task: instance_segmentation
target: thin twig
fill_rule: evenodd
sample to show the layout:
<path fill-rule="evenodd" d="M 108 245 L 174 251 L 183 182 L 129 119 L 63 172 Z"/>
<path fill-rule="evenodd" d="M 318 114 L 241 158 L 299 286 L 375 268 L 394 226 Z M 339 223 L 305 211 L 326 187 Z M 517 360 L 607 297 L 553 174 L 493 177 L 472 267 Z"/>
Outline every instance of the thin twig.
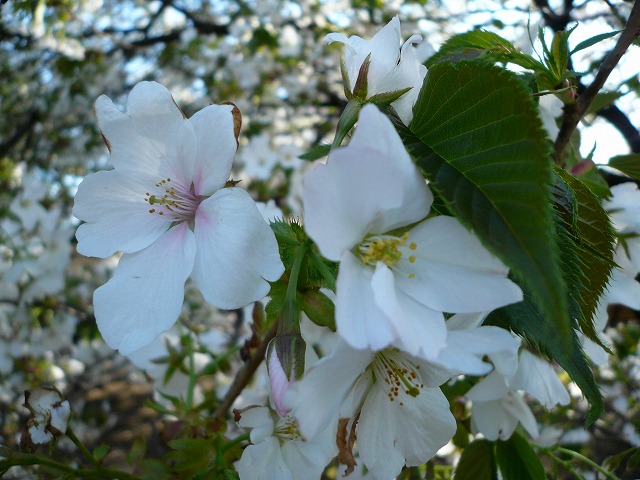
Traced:
<path fill-rule="evenodd" d="M 279 322 L 275 322 L 271 328 L 266 334 L 250 359 L 244 365 L 237 375 L 222 401 L 216 409 L 212 418 L 217 419 L 223 417 L 227 412 L 235 400 L 247 385 L 254 373 L 258 368 L 264 359 L 269 342 L 275 337 Z"/>
<path fill-rule="evenodd" d="M 607 54 L 598 71 L 594 80 L 577 100 L 575 104 L 565 106 L 562 124 L 555 142 L 554 160 L 556 164 L 562 164 L 562 158 L 565 150 L 570 141 L 572 135 L 581 119 L 602 87 L 612 71 L 616 66 L 633 41 L 640 36 L 640 0 L 636 0 L 628 20 L 626 26 L 614 48 Z"/>

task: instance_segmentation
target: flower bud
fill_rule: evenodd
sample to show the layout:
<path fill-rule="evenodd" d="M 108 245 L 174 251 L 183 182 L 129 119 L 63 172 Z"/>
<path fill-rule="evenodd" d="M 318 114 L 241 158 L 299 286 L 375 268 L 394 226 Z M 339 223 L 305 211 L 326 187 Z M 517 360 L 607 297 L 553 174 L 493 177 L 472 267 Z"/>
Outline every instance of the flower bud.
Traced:
<path fill-rule="evenodd" d="M 306 345 L 301 335 L 297 334 L 278 335 L 271 341 L 267 350 L 267 365 L 272 395 L 276 409 L 281 416 L 285 416 L 288 411 L 284 406 L 284 398 L 287 391 L 291 384 L 301 377 L 304 371 L 305 355 Z"/>

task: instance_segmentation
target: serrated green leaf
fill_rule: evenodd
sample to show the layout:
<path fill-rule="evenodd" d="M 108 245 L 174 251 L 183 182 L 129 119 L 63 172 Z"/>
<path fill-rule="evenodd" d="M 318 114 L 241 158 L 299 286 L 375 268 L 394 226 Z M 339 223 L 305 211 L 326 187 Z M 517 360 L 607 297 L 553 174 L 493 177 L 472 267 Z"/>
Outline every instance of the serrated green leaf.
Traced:
<path fill-rule="evenodd" d="M 497 480 L 497 470 L 493 448 L 493 443 L 483 439 L 472 441 L 464 450 L 454 474 L 454 480 Z"/>
<path fill-rule="evenodd" d="M 547 141 L 542 130 L 535 105 L 526 87 L 510 73 L 496 67 L 470 62 L 454 64 L 440 63 L 430 69 L 414 109 L 414 119 L 407 130 L 396 121 L 396 126 L 410 152 L 448 208 L 463 224 L 473 229 L 484 245 L 501 258 L 517 277 L 528 286 L 541 309 L 553 323 L 559 339 L 567 340 L 571 330 L 567 309 L 566 286 L 559 267 L 559 252 L 556 244 L 549 188 L 551 168 Z"/>
<path fill-rule="evenodd" d="M 510 328 L 517 334 L 523 337 L 544 355 L 554 359 L 566 371 L 581 390 L 587 399 L 591 407 L 587 417 L 587 423 L 591 424 L 604 412 L 604 406 L 600 392 L 589 363 L 581 347 L 575 331 L 571 329 L 571 335 L 568 343 L 560 338 L 552 323 L 547 320 L 540 312 L 525 289 L 525 297 L 523 302 L 506 306 L 492 312 L 485 320 L 485 324 Z"/>
<path fill-rule="evenodd" d="M 427 63 L 429 67 L 445 60 L 453 61 L 468 60 L 474 59 L 491 63 L 498 61 L 514 63 L 524 68 L 536 71 L 546 71 L 546 67 L 538 61 L 531 57 L 520 52 L 512 43 L 493 32 L 480 29 L 453 36 L 444 44 L 436 54 L 431 57 Z"/>
<path fill-rule="evenodd" d="M 608 215 L 602 207 L 598 198 L 579 180 L 558 167 L 556 173 L 558 178 L 553 190 L 556 201 L 556 207 L 561 220 L 558 226 L 566 236 L 565 242 L 562 248 L 563 270 L 569 289 L 570 303 L 574 303 L 571 314 L 578 322 L 581 329 L 586 336 L 605 348 L 594 329 L 593 318 L 599 298 L 604 291 L 614 264 L 615 234 Z"/>
<path fill-rule="evenodd" d="M 596 35 L 588 39 L 581 42 L 571 51 L 571 55 L 577 52 L 590 47 L 604 40 L 612 37 L 623 31 L 622 30 L 618 30 L 616 31 L 610 32 Z"/>
<path fill-rule="evenodd" d="M 516 432 L 506 441 L 497 441 L 495 452 L 498 465 L 504 480 L 546 480 L 547 478 L 542 464 L 539 458 L 526 439 Z"/>
<path fill-rule="evenodd" d="M 216 451 L 214 443 L 209 439 L 196 439 L 184 438 L 170 441 L 168 444 L 173 450 L 165 454 L 165 459 L 171 462 L 173 471 L 178 473 L 179 478 L 191 478 L 195 475 L 208 469 L 209 465 L 215 461 L 216 455 Z"/>
<path fill-rule="evenodd" d="M 615 168 L 625 174 L 635 179 L 640 180 L 640 154 L 636 153 L 633 154 L 623 155 L 612 157 L 609 162 L 609 166 Z"/>

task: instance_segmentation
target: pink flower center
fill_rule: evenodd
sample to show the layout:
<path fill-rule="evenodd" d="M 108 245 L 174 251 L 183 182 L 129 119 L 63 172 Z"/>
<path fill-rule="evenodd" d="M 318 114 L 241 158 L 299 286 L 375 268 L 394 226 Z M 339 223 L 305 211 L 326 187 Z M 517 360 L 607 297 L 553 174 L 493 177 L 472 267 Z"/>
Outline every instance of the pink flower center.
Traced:
<path fill-rule="evenodd" d="M 195 193 L 193 184 L 188 188 L 175 182 L 172 182 L 171 178 L 166 178 L 155 184 L 154 193 L 146 192 L 144 200 L 152 207 L 147 211 L 151 214 L 162 216 L 170 219 L 174 221 L 185 221 L 190 222 L 194 220 L 196 211 L 200 203 L 204 197 L 200 196 Z"/>

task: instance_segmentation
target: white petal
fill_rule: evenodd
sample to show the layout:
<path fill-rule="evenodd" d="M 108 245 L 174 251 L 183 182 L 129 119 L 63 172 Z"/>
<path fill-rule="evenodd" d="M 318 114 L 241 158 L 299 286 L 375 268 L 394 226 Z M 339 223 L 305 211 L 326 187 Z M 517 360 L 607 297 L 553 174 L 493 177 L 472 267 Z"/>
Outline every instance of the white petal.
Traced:
<path fill-rule="evenodd" d="M 323 442 L 319 442 L 317 437 L 314 442 L 304 441 L 301 439 L 285 442 L 281 448 L 283 458 L 285 463 L 291 472 L 295 472 L 295 480 L 319 480 L 327 465 L 337 452 L 337 447 L 334 446 L 335 442 L 335 432 L 329 432 L 323 435 Z"/>
<path fill-rule="evenodd" d="M 263 219 L 254 202 L 246 191 L 238 188 L 224 188 L 202 202 L 197 210 L 194 230 L 197 247 L 197 255 L 192 276 L 206 301 L 219 308 L 230 309 L 240 308 L 267 295 L 270 288 L 268 281 L 275 281 L 283 274 L 284 267 L 279 256 L 278 246 L 273 232 Z"/>
<path fill-rule="evenodd" d="M 398 114 L 400 118 L 405 125 L 409 125 L 413 117 L 413 107 L 417 99 L 427 72 L 426 66 L 419 62 L 416 56 L 416 49 L 413 44 L 420 41 L 417 36 L 413 36 L 406 41 L 401 50 L 401 61 L 397 67 L 399 71 L 397 75 L 404 79 L 405 87 L 411 86 L 413 88 L 391 104 Z"/>
<path fill-rule="evenodd" d="M 149 187 L 154 185 L 155 180 L 147 175 L 137 172 L 112 170 L 98 172 L 85 177 L 79 186 L 74 202 L 73 215 L 87 222 L 79 227 L 76 234 L 78 241 L 78 252 L 84 255 L 105 258 L 119 251 L 132 253 L 147 247 L 155 241 L 169 228 L 171 220 L 149 213 L 149 204 L 144 201 L 145 195 Z"/>
<path fill-rule="evenodd" d="M 458 313 L 489 311 L 502 306 L 522 300 L 522 292 L 518 286 L 506 277 L 508 270 L 499 259 L 487 251 L 473 234 L 469 232 L 453 217 L 439 216 L 422 222 L 410 231 L 409 241 L 416 243 L 417 247 L 413 254 L 417 260 L 412 264 L 404 262 L 404 268 L 415 274 L 415 278 L 404 276 L 398 276 L 398 287 L 432 309 L 445 312 Z"/>
<path fill-rule="evenodd" d="M 511 437 L 518 424 L 518 418 L 510 414 L 505 408 L 501 400 L 495 400 L 486 402 L 474 401 L 472 405 L 472 410 L 471 419 L 473 432 L 481 432 L 489 441 L 495 441 L 499 439 L 506 440 Z"/>
<path fill-rule="evenodd" d="M 271 390 L 271 395 L 277 411 L 281 416 L 286 416 L 287 410 L 284 405 L 284 397 L 286 392 L 294 380 L 293 376 L 289 381 L 280 362 L 275 347 L 270 352 L 267 361 L 268 373 Z"/>
<path fill-rule="evenodd" d="M 505 377 L 501 373 L 496 370 L 494 370 L 482 380 L 482 381 L 475 385 L 467 392 L 466 397 L 474 402 L 486 402 L 500 399 L 508 394 L 509 390 Z"/>
<path fill-rule="evenodd" d="M 185 223 L 172 228 L 154 243 L 142 251 L 123 256 L 111 280 L 94 292 L 94 310 L 98 327 L 106 343 L 111 347 L 126 355 L 147 345 L 160 333 L 167 330 L 174 324 L 180 313 L 184 296 L 184 283 L 192 271 L 196 248 L 193 235 Z"/>
<path fill-rule="evenodd" d="M 449 409 L 449 403 L 439 388 L 422 388 L 417 398 L 406 395 L 402 389 L 400 394 L 392 403 L 388 398 L 386 390 L 379 388 L 372 388 L 363 405 L 357 431 L 358 446 L 361 460 L 378 479 L 391 479 L 398 475 L 404 465 L 413 466 L 423 464 L 435 455 L 437 451 L 451 439 L 456 430 L 456 422 Z"/>
<path fill-rule="evenodd" d="M 521 392 L 512 392 L 507 398 L 508 401 L 503 401 L 503 406 L 508 413 L 513 417 L 518 419 L 518 420 L 529 434 L 536 438 L 539 434 L 538 426 L 535 418 L 531 410 L 527 404 Z M 500 438 L 505 440 L 508 438 Z"/>
<path fill-rule="evenodd" d="M 244 449 L 241 459 L 234 464 L 241 480 L 295 480 L 291 472 L 284 461 L 280 447 L 279 440 L 274 437 L 268 437 L 266 440 L 256 445 L 250 445 Z"/>
<path fill-rule="evenodd" d="M 268 439 L 273 435 L 274 423 L 269 410 L 267 407 L 256 407 L 254 408 L 250 408 L 242 412 L 238 424 L 241 428 L 251 428 L 250 437 L 252 444 L 258 444 Z"/>
<path fill-rule="evenodd" d="M 210 195 L 224 186 L 230 175 L 232 163 L 237 147 L 234 131 L 234 121 L 232 113 L 233 105 L 210 105 L 194 114 L 189 120 L 194 130 L 197 141 L 197 152 L 195 162 L 195 172 L 193 181 L 196 193 L 203 196 Z"/>
<path fill-rule="evenodd" d="M 371 63 L 368 75 L 368 96 L 372 96 L 378 93 L 383 93 L 389 91 L 386 79 L 393 71 L 397 65 L 400 57 L 401 31 L 399 19 L 396 15 L 391 21 L 375 34 L 367 44 L 365 49 L 361 47 L 360 56 L 365 56 L 371 53 Z M 394 86 L 393 90 L 401 89 L 404 86 Z"/>
<path fill-rule="evenodd" d="M 193 175 L 196 146 L 193 129 L 175 103 L 169 91 L 163 86 L 154 82 L 140 82 L 130 92 L 127 103 L 127 113 L 120 112 L 106 95 L 99 97 L 95 106 L 99 127 L 109 143 L 112 163 L 118 169 L 136 170 L 164 177 L 168 176 L 190 181 Z"/>
<path fill-rule="evenodd" d="M 445 346 L 447 331 L 442 313 L 433 311 L 402 292 L 396 291 L 393 272 L 383 263 L 379 261 L 372 279 L 371 284 L 376 304 L 385 314 L 391 326 L 394 337 L 391 341 L 397 346 L 408 353 L 427 359 L 436 359 L 441 349 Z"/>
<path fill-rule="evenodd" d="M 327 164 L 318 164 L 304 175 L 303 198 L 305 217 L 305 230 L 318 246 L 321 252 L 326 258 L 336 261 L 340 259 L 342 253 L 360 242 L 376 220 L 382 217 L 386 211 L 396 208 L 401 205 L 404 185 L 397 174 L 397 170 L 386 156 L 382 156 L 378 151 L 363 147 L 348 146 L 337 150 L 330 155 Z"/>
<path fill-rule="evenodd" d="M 610 279 L 608 288 L 605 295 L 608 302 L 614 304 L 621 304 L 633 309 L 640 310 L 640 282 L 636 281 L 634 276 L 630 275 L 628 271 L 622 270 L 618 268 L 614 268 Z"/>
<path fill-rule="evenodd" d="M 454 315 L 447 320 L 446 324 L 449 331 L 458 330 L 464 330 L 476 328 L 482 324 L 488 313 L 486 312 L 482 312 L 478 313 L 459 313 Z"/>
<path fill-rule="evenodd" d="M 402 202 L 398 207 L 391 209 L 386 209 L 383 216 L 379 217 L 369 230 L 374 233 L 385 233 L 399 227 L 414 223 L 426 217 L 433 201 L 433 196 L 423 177 L 410 157 L 390 120 L 373 105 L 369 104 L 364 106 L 360 113 L 357 127 L 351 140 L 349 146 L 375 149 L 379 152 L 384 161 L 395 168 L 394 178 L 400 178 L 403 186 L 402 193 Z M 375 169 L 375 164 L 371 160 L 370 167 Z"/>
<path fill-rule="evenodd" d="M 349 251 L 345 251 L 340 264 L 337 280 L 337 297 L 335 303 L 335 313 L 337 333 L 354 348 L 370 348 L 374 350 L 379 350 L 385 347 L 395 340 L 397 335 L 392 323 L 383 310 L 377 304 L 372 286 L 373 270 L 370 266 L 365 265 Z"/>
<path fill-rule="evenodd" d="M 569 403 L 570 397 L 565 387 L 559 378 L 555 370 L 551 364 L 523 349 L 520 355 L 518 370 L 511 382 L 511 388 L 523 390 L 529 393 L 547 408 L 552 408 L 555 404 L 564 405 Z"/>
<path fill-rule="evenodd" d="M 501 352 L 511 355 L 511 362 L 516 363 L 518 359 L 518 350 L 520 342 L 504 329 L 492 326 L 485 326 L 467 330 L 448 331 L 446 348 L 442 350 L 436 362 L 462 373 L 473 375 L 484 375 L 492 369 L 491 365 L 481 360 L 484 355 L 489 355 Z"/>
<path fill-rule="evenodd" d="M 354 385 L 357 379 L 371 362 L 375 354 L 368 350 L 357 350 L 350 347 L 344 342 L 340 342 L 330 356 L 323 358 L 308 370 L 302 379 L 294 383 L 287 392 L 285 399 L 285 405 L 291 409 L 291 415 L 297 419 L 300 427 L 300 432 L 306 437 L 313 437 L 323 430 L 330 424 L 337 420 L 337 416 L 341 405 Z"/>

